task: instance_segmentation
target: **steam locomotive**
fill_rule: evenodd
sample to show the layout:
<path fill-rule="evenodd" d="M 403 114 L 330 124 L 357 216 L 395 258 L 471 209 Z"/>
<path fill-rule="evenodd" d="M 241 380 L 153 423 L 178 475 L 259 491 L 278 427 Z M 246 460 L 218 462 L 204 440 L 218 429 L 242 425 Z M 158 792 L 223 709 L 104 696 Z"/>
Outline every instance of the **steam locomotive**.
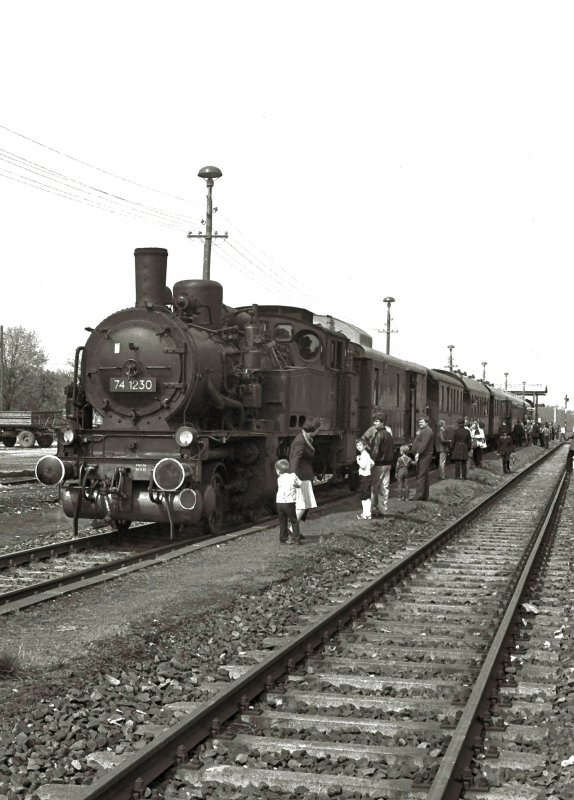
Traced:
<path fill-rule="evenodd" d="M 216 280 L 183 280 L 167 288 L 167 251 L 162 248 L 135 249 L 135 307 L 115 312 L 91 330 L 84 346 L 76 349 L 74 377 L 66 399 L 66 426 L 59 431 L 56 455 L 43 456 L 35 467 L 38 480 L 47 486 L 59 485 L 63 510 L 73 521 L 76 534 L 80 517 L 109 521 L 119 530 L 126 530 L 132 521 L 156 521 L 174 527 L 201 524 L 207 531 L 218 532 L 227 514 L 253 515 L 259 508 L 273 504 L 276 488 L 275 461 L 288 455 L 290 444 L 307 418 L 319 417 L 322 425 L 316 438 L 315 475 L 353 479 L 356 438 L 369 427 L 374 412 L 384 412 L 398 444 L 413 441 L 418 416 L 428 414 L 435 429 L 440 417 L 451 427 L 462 414 L 482 420 L 491 440 L 502 421 L 512 424 L 526 415 L 527 402 L 483 383 L 448 371 L 430 369 L 373 350 L 370 336 L 352 325 L 296 307 L 277 305 L 230 308 L 223 303 L 223 288 Z"/>

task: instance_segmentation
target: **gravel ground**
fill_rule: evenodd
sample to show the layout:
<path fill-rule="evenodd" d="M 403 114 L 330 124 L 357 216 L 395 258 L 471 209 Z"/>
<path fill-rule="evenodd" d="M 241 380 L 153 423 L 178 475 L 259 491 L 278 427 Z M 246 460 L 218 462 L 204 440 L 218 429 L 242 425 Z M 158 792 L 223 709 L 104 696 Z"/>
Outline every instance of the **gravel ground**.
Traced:
<path fill-rule="evenodd" d="M 360 504 L 354 496 L 335 510 L 315 512 L 305 525 L 304 547 L 280 547 L 276 527 L 126 577 L 19 613 L 0 622 L 0 800 L 32 800 L 36 787 L 50 781 L 82 783 L 96 770 L 89 755 L 106 750 L 116 757 L 146 742 L 146 723 L 172 724 L 179 712 L 169 703 L 205 699 L 220 681 L 230 680 L 224 665 L 240 660 L 241 654 L 260 646 L 266 636 L 280 634 L 302 613 L 321 603 L 335 587 L 351 581 L 366 566 L 413 547 L 504 482 L 498 458 L 469 473 L 468 482 L 448 480 L 432 485 L 430 503 L 405 503 L 391 496 L 389 516 L 369 522 L 356 520 Z M 27 519 L 20 495 L 14 490 L 16 509 L 10 508 L 10 490 L 0 493 L 0 524 L 20 511 L 23 522 Z M 532 447 L 516 453 L 516 466 L 522 466 L 542 454 L 540 449 Z M 34 487 L 27 500 L 42 505 L 49 493 L 36 497 Z"/>

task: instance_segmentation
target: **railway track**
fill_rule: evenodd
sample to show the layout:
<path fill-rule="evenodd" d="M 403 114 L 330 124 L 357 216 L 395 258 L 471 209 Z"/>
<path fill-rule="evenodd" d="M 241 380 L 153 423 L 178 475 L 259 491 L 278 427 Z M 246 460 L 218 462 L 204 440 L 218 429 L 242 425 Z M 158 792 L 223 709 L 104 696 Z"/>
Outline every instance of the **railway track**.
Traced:
<path fill-rule="evenodd" d="M 131 573 L 193 553 L 205 546 L 216 546 L 236 537 L 260 531 L 262 527 L 254 527 L 250 529 L 215 537 L 207 536 L 186 537 L 165 543 L 165 537 L 158 537 L 156 524 L 140 526 L 150 530 L 149 537 L 153 536 L 156 542 L 154 546 L 140 538 L 135 542 L 124 536 L 120 546 L 117 542 L 117 534 L 110 532 L 67 540 L 0 556 L 0 617 L 40 603 L 55 599 Z"/>
<path fill-rule="evenodd" d="M 566 484 L 562 459 L 553 453 L 411 554 L 397 560 L 380 575 L 376 564 L 365 580 L 342 588 L 313 618 L 303 618 L 287 636 L 267 640 L 263 650 L 244 654 L 239 663 L 227 666 L 229 682 L 214 698 L 156 736 L 152 742 L 78 794 L 87 800 L 143 797 L 146 786 L 177 761 L 165 797 L 201 797 L 340 796 L 442 800 L 461 797 L 535 798 L 524 788 L 546 758 L 542 748 L 535 762 L 516 756 L 510 723 L 504 727 L 500 709 L 513 691 L 522 703 L 525 696 L 516 688 L 517 667 L 528 662 L 526 651 L 531 624 L 525 625 L 525 604 L 533 571 L 538 571 L 537 592 L 542 585 L 544 569 L 550 574 L 554 547 L 564 556 L 568 546 L 554 525 Z M 505 741 L 511 753 L 494 760 L 494 741 Z"/>
<path fill-rule="evenodd" d="M 219 536 L 207 535 L 182 536 L 165 543 L 165 529 L 155 523 L 134 525 L 128 534 L 120 535 L 114 530 L 57 541 L 18 551 L 0 553 L 0 617 L 63 595 L 67 595 L 148 567 L 196 552 L 199 548 L 219 545 L 239 536 L 254 534 L 276 524 L 275 517 L 264 516 L 258 525 L 231 526 L 227 532 Z M 338 489 L 323 497 L 322 506 L 325 510 L 348 496 L 348 489 Z"/>

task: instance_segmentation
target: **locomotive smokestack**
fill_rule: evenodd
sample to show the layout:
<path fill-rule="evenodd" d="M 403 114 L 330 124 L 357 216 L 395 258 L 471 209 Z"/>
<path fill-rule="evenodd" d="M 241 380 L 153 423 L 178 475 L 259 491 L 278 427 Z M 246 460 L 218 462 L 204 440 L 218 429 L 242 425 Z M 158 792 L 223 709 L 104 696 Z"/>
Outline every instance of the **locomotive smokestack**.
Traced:
<path fill-rule="evenodd" d="M 167 263 L 168 251 L 164 248 L 138 248 L 134 250 L 135 262 L 136 306 L 157 305 L 165 305 L 171 303 L 171 292 L 166 285 Z"/>

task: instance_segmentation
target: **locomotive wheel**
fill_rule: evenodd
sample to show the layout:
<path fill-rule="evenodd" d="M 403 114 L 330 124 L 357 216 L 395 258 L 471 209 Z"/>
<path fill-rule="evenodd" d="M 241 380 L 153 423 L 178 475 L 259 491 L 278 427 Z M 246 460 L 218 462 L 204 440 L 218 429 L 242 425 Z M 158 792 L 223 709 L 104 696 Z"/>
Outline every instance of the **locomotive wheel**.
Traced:
<path fill-rule="evenodd" d="M 247 523 L 255 523 L 264 515 L 264 509 L 260 506 L 258 506 L 253 508 L 245 510 L 242 515 L 243 520 Z"/>
<path fill-rule="evenodd" d="M 123 534 L 127 532 L 131 525 L 131 520 L 112 520 L 112 526 L 115 531 L 119 534 Z"/>
<path fill-rule="evenodd" d="M 220 532 L 225 518 L 225 486 L 223 478 L 218 472 L 214 472 L 206 489 L 204 495 L 204 504 L 210 509 L 206 516 L 202 519 L 202 528 L 206 533 L 213 534 Z"/>
<path fill-rule="evenodd" d="M 16 442 L 16 437 L 4 436 L 3 438 L 2 436 L 2 441 L 5 447 L 10 448 L 15 446 Z"/>
<path fill-rule="evenodd" d="M 19 433 L 17 437 L 17 441 L 21 448 L 30 448 L 34 446 L 36 440 L 33 432 L 24 430 Z"/>

